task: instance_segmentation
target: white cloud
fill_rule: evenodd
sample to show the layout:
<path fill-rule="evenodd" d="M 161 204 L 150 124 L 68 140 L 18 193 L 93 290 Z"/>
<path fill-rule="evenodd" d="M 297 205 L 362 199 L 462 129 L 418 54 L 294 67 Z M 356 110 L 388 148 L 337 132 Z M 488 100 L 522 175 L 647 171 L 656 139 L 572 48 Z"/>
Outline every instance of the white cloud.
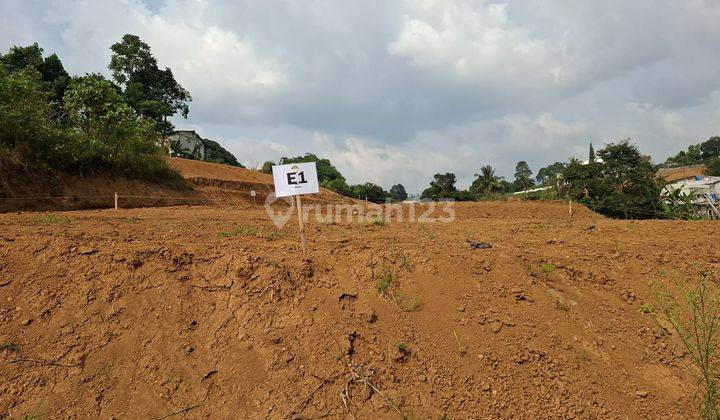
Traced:
<path fill-rule="evenodd" d="M 548 84 L 562 83 L 561 48 L 551 42 L 533 37 L 509 19 L 506 4 L 472 1 L 453 2 L 422 2 L 407 15 L 403 26 L 397 38 L 388 45 L 388 53 L 407 59 L 416 66 L 431 69 L 439 78 L 452 74 L 466 82 L 495 83 L 509 83 L 514 87 L 539 88 L 546 89 Z"/>
<path fill-rule="evenodd" d="M 312 152 L 330 157 L 353 183 L 372 181 L 387 187 L 400 181 L 412 191 L 422 190 L 436 172 L 455 171 L 461 187 L 467 186 L 480 166 L 491 163 L 504 176 L 511 176 L 517 160 L 527 160 L 534 170 L 572 155 L 584 156 L 589 140 L 597 146 L 629 136 L 657 161 L 720 132 L 720 14 L 720 3 L 703 0 L 620 0 L 531 2 L 492 0 L 431 0 L 383 1 L 319 0 L 311 2 L 244 0 L 151 0 L 106 0 L 55 0 L 39 1 L 6 0 L 0 3 L 0 50 L 37 41 L 49 52 L 57 52 L 71 73 L 108 72 L 109 46 L 126 33 L 135 33 L 149 43 L 161 66 L 168 66 L 193 96 L 189 120 L 173 119 L 178 127 L 194 128 L 204 136 L 218 141 L 247 163 Z"/>

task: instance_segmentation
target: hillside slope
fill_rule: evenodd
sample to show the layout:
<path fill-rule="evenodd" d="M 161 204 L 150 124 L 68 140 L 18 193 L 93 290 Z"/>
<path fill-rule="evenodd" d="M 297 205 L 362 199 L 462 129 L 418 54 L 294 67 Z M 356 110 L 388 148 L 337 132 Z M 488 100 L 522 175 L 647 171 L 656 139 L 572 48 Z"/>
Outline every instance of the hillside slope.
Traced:
<path fill-rule="evenodd" d="M 274 191 L 273 176 L 253 170 L 215 163 L 171 157 L 168 160 L 172 168 L 179 172 L 193 188 L 207 198 L 215 200 L 252 201 L 250 191 L 255 190 L 257 194 L 256 202 L 264 202 L 268 194 Z M 352 200 L 322 188 L 320 193 L 306 198 L 307 202 L 344 202 Z"/>
<path fill-rule="evenodd" d="M 263 203 L 268 194 L 274 190 L 272 176 L 251 170 L 220 164 L 170 157 L 167 161 L 185 178 L 185 185 L 168 185 L 134 179 L 104 175 L 93 175 L 85 177 L 66 175 L 55 176 L 21 167 L 0 167 L 0 212 L 32 210 L 69 210 L 114 207 L 114 193 L 120 194 L 119 206 L 124 208 L 203 204 L 234 204 L 251 203 L 250 190 L 257 191 L 256 203 Z M 321 193 L 306 197 L 307 202 L 337 202 L 350 200 L 325 189 Z"/>
<path fill-rule="evenodd" d="M 309 259 L 302 258 L 295 222 L 278 231 L 261 208 L 186 207 L 64 212 L 61 219 L 40 213 L 0 215 L 0 342 L 7 343 L 0 352 L 4 380 L 0 382 L 0 417 L 159 418 L 181 412 L 192 418 L 318 418 L 323 417 L 408 418 L 696 418 L 695 379 L 684 369 L 689 359 L 675 333 L 656 316 L 640 309 L 654 300 L 647 281 L 659 279 L 661 270 L 681 270 L 692 280 L 700 269 L 720 269 L 717 242 L 706 233 L 715 227 L 711 222 L 616 221 L 583 211 L 568 219 L 566 205 L 529 202 L 457 204 L 453 223 L 317 223 L 312 214 L 308 220 Z M 468 240 L 490 242 L 492 249 L 472 249 Z"/>

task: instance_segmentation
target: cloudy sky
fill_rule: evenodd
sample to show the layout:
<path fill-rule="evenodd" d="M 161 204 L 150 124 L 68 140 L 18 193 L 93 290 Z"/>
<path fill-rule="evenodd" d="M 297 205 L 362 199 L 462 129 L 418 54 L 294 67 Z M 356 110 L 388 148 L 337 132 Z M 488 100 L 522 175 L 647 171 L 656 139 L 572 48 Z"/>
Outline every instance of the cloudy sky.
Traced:
<path fill-rule="evenodd" d="M 109 46 L 126 33 L 135 33 L 149 43 L 161 66 L 168 66 L 194 98 L 188 120 L 176 119 L 178 129 L 192 129 L 221 143 L 247 165 L 308 152 L 329 157 L 352 183 L 373 181 L 387 188 L 400 181 L 413 193 L 425 187 L 435 172 L 456 172 L 460 187 L 466 187 L 480 167 L 489 163 L 510 179 L 517 160 L 527 160 L 534 171 L 554 161 L 585 156 L 589 140 L 598 148 L 608 142 L 629 137 L 656 161 L 720 132 L 720 6 L 717 0 L 517 0 L 511 1 L 453 0 L 115 0 L 0 0 L 0 50 L 37 41 L 48 52 L 58 53 L 70 73 L 108 72 Z"/>

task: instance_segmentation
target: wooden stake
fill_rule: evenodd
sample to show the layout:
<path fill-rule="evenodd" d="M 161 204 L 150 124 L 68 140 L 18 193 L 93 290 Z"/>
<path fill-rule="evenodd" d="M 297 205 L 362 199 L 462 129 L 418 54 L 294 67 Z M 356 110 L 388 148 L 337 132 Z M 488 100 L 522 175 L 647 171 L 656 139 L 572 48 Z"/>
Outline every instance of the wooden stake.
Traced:
<path fill-rule="evenodd" d="M 298 215 L 298 219 L 300 231 L 300 235 L 302 246 L 304 256 L 308 253 L 304 227 L 303 214 L 301 200 L 300 195 L 296 195 L 296 204 Z"/>
<path fill-rule="evenodd" d="M 118 210 L 118 194 L 116 191 L 114 194 L 114 209 L 117 210 Z"/>

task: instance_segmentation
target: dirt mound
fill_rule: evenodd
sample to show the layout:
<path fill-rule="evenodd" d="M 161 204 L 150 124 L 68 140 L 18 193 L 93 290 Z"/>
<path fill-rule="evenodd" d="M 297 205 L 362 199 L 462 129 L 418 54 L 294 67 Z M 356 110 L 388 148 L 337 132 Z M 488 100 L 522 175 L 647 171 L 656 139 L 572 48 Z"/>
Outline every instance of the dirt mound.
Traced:
<path fill-rule="evenodd" d="M 168 160 L 172 168 L 179 172 L 194 188 L 208 198 L 225 202 L 228 198 L 233 202 L 252 202 L 250 191 L 256 191 L 256 202 L 264 202 L 268 195 L 274 191 L 273 176 L 253 170 L 220 164 L 170 157 Z M 321 193 L 305 197 L 306 202 L 350 202 L 351 200 L 328 190 L 321 189 Z"/>
<path fill-rule="evenodd" d="M 694 379 L 681 368 L 688 360 L 678 340 L 652 313 L 642 313 L 640 305 L 653 302 L 647 281 L 656 279 L 661 269 L 679 269 L 693 276 L 698 268 L 720 268 L 717 245 L 706 233 L 714 228 L 711 222 L 615 221 L 580 212 L 569 219 L 567 204 L 512 202 L 457 205 L 454 223 L 317 223 L 311 214 L 307 226 L 311 260 L 302 258 L 295 223 L 278 231 L 262 210 L 191 207 L 0 215 L 0 363 L 4 367 L 0 388 L 0 416 L 158 418 L 178 413 L 193 417 L 293 418 L 344 417 L 427 417 L 586 418 L 695 417 Z M 467 240 L 487 242 L 492 248 L 474 249 Z"/>
<path fill-rule="evenodd" d="M 119 206 L 125 208 L 207 204 L 237 204 L 263 203 L 269 194 L 274 191 L 272 176 L 255 171 L 226 165 L 176 158 L 168 158 L 169 164 L 183 176 L 185 184 L 171 185 L 97 174 L 85 177 L 62 175 L 57 176 L 17 165 L 0 167 L 0 212 L 32 210 L 70 210 L 114 207 L 114 194 L 119 193 Z M 306 197 L 306 202 L 324 203 L 329 202 L 350 202 L 351 200 L 327 190 L 322 189 L 320 193 Z M 257 195 L 254 202 L 250 194 L 253 189 Z"/>

